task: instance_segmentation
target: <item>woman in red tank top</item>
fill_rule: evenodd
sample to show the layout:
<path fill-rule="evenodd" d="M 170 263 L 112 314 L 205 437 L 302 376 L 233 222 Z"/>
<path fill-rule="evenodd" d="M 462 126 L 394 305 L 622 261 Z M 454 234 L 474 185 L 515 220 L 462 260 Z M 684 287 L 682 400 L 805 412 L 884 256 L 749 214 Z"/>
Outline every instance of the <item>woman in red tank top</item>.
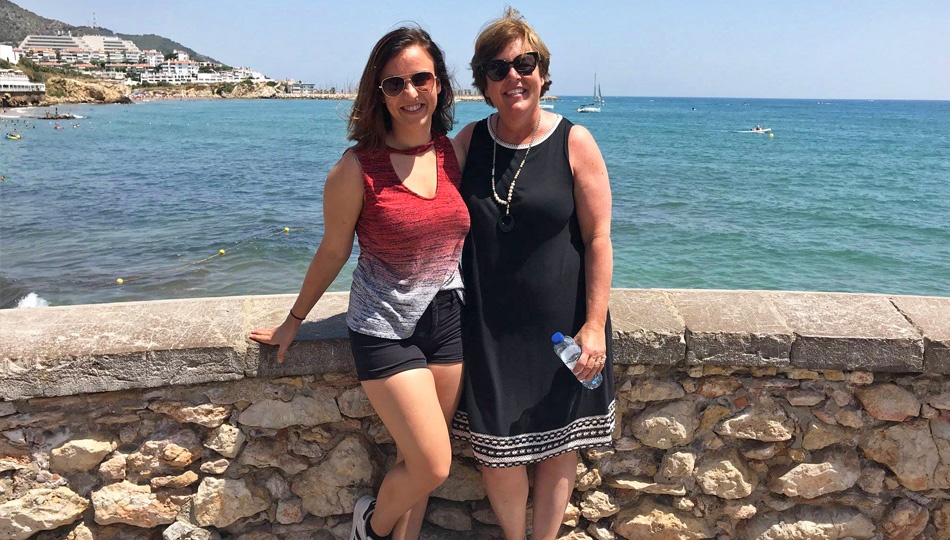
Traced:
<path fill-rule="evenodd" d="M 355 234 L 359 237 L 361 253 L 351 294 L 347 320 L 360 382 L 374 408 L 397 444 L 397 462 L 384 478 L 376 498 L 366 497 L 356 501 L 351 539 L 365 540 L 418 538 L 429 494 L 448 477 L 452 457 L 448 426 L 459 401 L 462 375 L 459 304 L 461 281 L 458 265 L 462 245 L 469 226 L 468 212 L 458 192 L 464 155 L 456 152 L 446 134 L 453 124 L 454 96 L 442 52 L 425 31 L 417 28 L 400 28 L 387 34 L 376 44 L 365 67 L 349 121 L 349 138 L 357 143 L 343 155 L 327 176 L 324 194 L 325 234 L 309 268 L 296 301 L 281 326 L 252 330 L 251 339 L 278 346 L 278 361 L 282 361 L 302 322 L 350 257 Z M 422 358 L 404 356 L 407 349 L 421 351 Z"/>

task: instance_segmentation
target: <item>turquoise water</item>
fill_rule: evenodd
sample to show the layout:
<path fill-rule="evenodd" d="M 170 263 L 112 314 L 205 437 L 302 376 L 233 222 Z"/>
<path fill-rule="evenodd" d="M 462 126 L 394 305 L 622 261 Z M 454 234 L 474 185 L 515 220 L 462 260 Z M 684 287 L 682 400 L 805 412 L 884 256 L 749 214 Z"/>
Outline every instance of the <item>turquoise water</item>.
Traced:
<path fill-rule="evenodd" d="M 559 102 L 554 110 L 591 129 L 606 159 L 613 191 L 614 287 L 637 287 L 801 290 L 950 295 L 950 102 L 835 101 L 609 98 L 601 114 L 577 114 L 575 108 L 589 98 L 577 97 Z M 322 233 L 322 187 L 325 174 L 346 148 L 344 119 L 348 101 L 157 101 L 127 106 L 79 106 L 59 108 L 86 117 L 57 131 L 47 121 L 32 121 L 35 130 L 7 118 L 0 119 L 0 132 L 20 128 L 21 141 L 0 140 L 0 172 L 8 179 L 0 185 L 0 307 L 14 307 L 31 292 L 31 301 L 58 305 L 192 297 L 296 292 Z M 461 124 L 484 117 L 490 110 L 485 104 L 461 103 L 456 111 Z M 346 291 L 356 254 L 331 288 Z M 757 124 L 773 128 L 774 137 L 742 132 Z"/>

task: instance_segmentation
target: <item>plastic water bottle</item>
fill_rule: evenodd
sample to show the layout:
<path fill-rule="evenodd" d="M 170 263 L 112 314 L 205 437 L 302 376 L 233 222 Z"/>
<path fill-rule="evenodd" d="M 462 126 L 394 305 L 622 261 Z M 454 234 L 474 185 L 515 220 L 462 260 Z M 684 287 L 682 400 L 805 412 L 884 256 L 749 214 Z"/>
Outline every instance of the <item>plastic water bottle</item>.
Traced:
<path fill-rule="evenodd" d="M 572 371 L 582 353 L 580 346 L 569 336 L 564 336 L 561 332 L 557 332 L 552 335 L 551 340 L 554 345 L 554 351 L 565 365 Z M 578 380 L 582 385 L 589 389 L 594 389 L 600 386 L 603 380 L 603 373 L 599 373 L 590 380 Z"/>

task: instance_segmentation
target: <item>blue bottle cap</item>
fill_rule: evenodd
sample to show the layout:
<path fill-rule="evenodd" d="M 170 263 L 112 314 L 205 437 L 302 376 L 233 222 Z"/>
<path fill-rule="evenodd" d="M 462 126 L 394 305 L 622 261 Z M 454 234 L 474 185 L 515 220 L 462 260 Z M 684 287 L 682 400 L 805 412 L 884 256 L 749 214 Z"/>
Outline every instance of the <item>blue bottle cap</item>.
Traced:
<path fill-rule="evenodd" d="M 552 335 L 551 339 L 552 343 L 556 343 L 554 344 L 560 343 L 564 340 L 564 336 L 561 332 L 556 332 Z"/>

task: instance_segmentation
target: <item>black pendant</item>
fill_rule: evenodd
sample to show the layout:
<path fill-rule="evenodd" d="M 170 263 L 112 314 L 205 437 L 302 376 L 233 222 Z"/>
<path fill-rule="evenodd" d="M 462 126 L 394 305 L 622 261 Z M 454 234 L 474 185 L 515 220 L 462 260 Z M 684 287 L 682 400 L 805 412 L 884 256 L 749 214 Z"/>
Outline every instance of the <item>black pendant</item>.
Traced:
<path fill-rule="evenodd" d="M 498 227 L 500 231 L 506 233 L 512 231 L 515 223 L 514 218 L 510 214 L 506 214 L 501 216 L 498 221 Z"/>

